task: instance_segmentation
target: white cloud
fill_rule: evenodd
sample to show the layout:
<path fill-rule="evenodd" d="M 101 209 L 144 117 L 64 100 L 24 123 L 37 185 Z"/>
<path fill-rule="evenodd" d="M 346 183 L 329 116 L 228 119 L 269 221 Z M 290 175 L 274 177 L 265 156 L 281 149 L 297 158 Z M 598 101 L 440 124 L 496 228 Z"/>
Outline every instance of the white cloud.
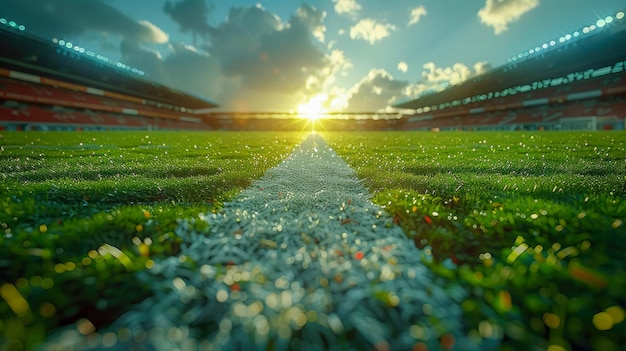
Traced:
<path fill-rule="evenodd" d="M 325 54 L 325 59 L 326 65 L 322 68 L 314 71 L 307 77 L 306 84 L 307 95 L 311 95 L 319 93 L 321 91 L 326 91 L 332 88 L 332 86 L 336 79 L 337 74 L 343 75 L 347 74 L 347 70 L 353 67 L 351 61 L 345 57 L 344 52 L 340 50 L 332 50 L 330 54 Z"/>
<path fill-rule="evenodd" d="M 362 8 L 355 0 L 332 0 L 335 4 L 334 8 L 336 13 L 339 14 L 344 14 L 344 13 L 353 15 L 357 13 L 356 12 Z"/>
<path fill-rule="evenodd" d="M 484 73 L 488 71 L 492 68 L 490 64 L 486 61 L 479 61 L 481 62 L 476 62 L 473 66 L 476 76 Z"/>
<path fill-rule="evenodd" d="M 167 43 L 170 37 L 162 30 L 158 27 L 152 23 L 146 20 L 139 21 L 139 23 L 144 29 L 145 35 L 144 39 L 149 42 L 158 43 Z"/>
<path fill-rule="evenodd" d="M 413 9 L 412 8 L 410 15 L 410 19 L 407 25 L 408 26 L 410 26 L 418 23 L 422 16 L 428 15 L 425 7 L 423 6 L 419 6 Z"/>
<path fill-rule="evenodd" d="M 454 65 L 446 67 L 437 67 L 435 63 L 429 62 L 423 65 L 424 71 L 423 69 L 422 76 L 423 80 L 417 88 L 422 92 L 426 90 L 439 91 L 449 86 L 459 84 L 472 77 L 483 73 L 491 68 L 490 64 L 485 61 L 474 63 L 473 69 L 462 63 L 455 63 Z M 410 95 L 416 95 L 415 91 L 412 91 Z"/>
<path fill-rule="evenodd" d="M 398 63 L 397 68 L 400 71 L 404 73 L 406 73 L 408 70 L 408 64 L 406 62 L 402 61 Z"/>
<path fill-rule="evenodd" d="M 465 65 L 461 63 L 456 63 L 452 66 L 442 68 L 438 67 L 433 62 L 429 62 L 423 65 L 424 70 L 422 73 L 423 78 L 428 82 L 433 83 L 446 83 L 452 85 L 454 85 L 464 81 L 472 74 L 471 70 Z"/>
<path fill-rule="evenodd" d="M 374 19 L 366 18 L 361 20 L 350 29 L 350 39 L 361 39 L 366 41 L 373 45 L 377 41 L 389 36 L 391 31 L 396 30 L 396 27 L 390 24 L 376 22 Z"/>
<path fill-rule="evenodd" d="M 508 30 L 508 24 L 516 21 L 527 12 L 535 8 L 539 5 L 540 0 L 486 0 L 485 6 L 481 9 L 479 11 L 477 15 L 480 17 L 481 22 L 488 26 L 493 27 L 495 34 L 500 34 L 507 30 Z"/>

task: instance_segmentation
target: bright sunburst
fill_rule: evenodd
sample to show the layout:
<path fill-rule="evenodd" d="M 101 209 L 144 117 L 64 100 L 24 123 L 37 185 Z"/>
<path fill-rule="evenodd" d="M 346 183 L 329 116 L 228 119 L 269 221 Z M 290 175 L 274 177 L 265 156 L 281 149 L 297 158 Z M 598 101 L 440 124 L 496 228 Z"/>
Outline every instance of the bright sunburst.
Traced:
<path fill-rule="evenodd" d="M 323 114 L 327 113 L 327 109 L 323 106 L 328 98 L 328 96 L 324 94 L 320 94 L 313 97 L 307 102 L 299 105 L 297 109 L 298 114 L 301 118 L 305 118 L 312 122 L 317 120 L 322 117 Z"/>

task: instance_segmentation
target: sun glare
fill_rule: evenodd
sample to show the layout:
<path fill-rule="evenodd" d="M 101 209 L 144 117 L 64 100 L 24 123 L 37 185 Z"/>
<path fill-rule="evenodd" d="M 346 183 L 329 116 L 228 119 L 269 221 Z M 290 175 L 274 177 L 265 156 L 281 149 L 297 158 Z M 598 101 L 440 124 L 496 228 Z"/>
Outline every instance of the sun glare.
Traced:
<path fill-rule="evenodd" d="M 322 117 L 323 114 L 327 113 L 327 109 L 323 106 L 328 97 L 324 94 L 320 94 L 315 96 L 305 103 L 299 105 L 297 109 L 298 114 L 301 118 L 305 118 L 311 121 L 315 121 Z"/>

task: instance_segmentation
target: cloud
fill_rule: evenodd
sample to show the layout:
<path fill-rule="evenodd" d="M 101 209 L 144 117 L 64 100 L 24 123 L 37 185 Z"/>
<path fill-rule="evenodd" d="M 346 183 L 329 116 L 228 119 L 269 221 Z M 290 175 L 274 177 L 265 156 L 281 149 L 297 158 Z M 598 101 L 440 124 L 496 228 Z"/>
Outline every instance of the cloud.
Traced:
<path fill-rule="evenodd" d="M 423 65 L 422 78 L 421 82 L 412 87 L 412 91 L 407 95 L 414 96 L 426 90 L 435 91 L 439 91 L 444 89 L 449 86 L 458 84 L 463 82 L 469 78 L 482 74 L 491 69 L 491 65 L 485 61 L 474 63 L 472 69 L 462 63 L 455 63 L 454 65 L 446 67 L 437 67 L 434 62 L 429 62 Z"/>
<path fill-rule="evenodd" d="M 319 70 L 328 64 L 323 53 L 313 40 L 315 33 L 320 31 L 323 17 L 323 12 L 311 6 L 303 5 L 287 23 L 282 23 L 280 18 L 261 7 L 232 8 L 225 22 L 212 30 L 211 38 L 213 55 L 220 61 L 224 75 L 241 78 L 241 84 L 251 89 L 288 93 L 296 93 L 305 89 L 307 78 L 311 73 Z"/>
<path fill-rule="evenodd" d="M 352 66 L 341 50 L 330 50 L 321 44 L 326 28 L 324 24 L 326 13 L 312 6 L 302 5 L 286 21 L 257 4 L 257 6 L 231 8 L 224 21 L 207 29 L 206 44 L 200 47 L 171 43 L 169 52 L 159 58 L 157 53 L 136 45 L 124 44 L 124 62 L 139 67 L 145 67 L 153 79 L 175 88 L 208 97 L 218 103 L 222 110 L 242 111 L 292 110 L 308 96 L 313 96 L 328 88 L 335 80 L 335 76 L 344 72 Z"/>
<path fill-rule="evenodd" d="M 123 40 L 141 43 L 162 43 L 167 42 L 168 36 L 165 32 L 149 21 L 137 21 L 129 17 L 102 0 L 83 1 L 63 0 L 1 0 L 0 5 L 0 11 L 5 17 L 10 18 L 26 26 L 30 33 L 41 36 L 47 39 L 53 37 L 70 39 L 76 41 L 82 36 L 89 36 L 98 38 L 102 40 L 113 35 L 119 36 Z"/>
<path fill-rule="evenodd" d="M 424 71 L 422 72 L 422 76 L 428 83 L 447 83 L 451 85 L 454 85 L 464 81 L 472 74 L 471 70 L 465 65 L 461 63 L 456 63 L 452 66 L 442 68 L 436 67 L 435 62 L 429 62 L 423 65 Z"/>
<path fill-rule="evenodd" d="M 425 7 L 423 6 L 419 6 L 413 9 L 412 8 L 410 15 L 410 19 L 407 25 L 408 26 L 410 26 L 418 23 L 422 16 L 428 15 Z"/>
<path fill-rule="evenodd" d="M 481 74 L 490 68 L 489 64 L 483 61 L 475 63 L 472 70 L 462 63 L 457 63 L 450 67 L 437 67 L 433 62 L 425 63 L 421 81 L 412 84 L 403 80 L 397 80 L 388 72 L 383 69 L 373 69 L 359 82 L 343 93 L 347 98 L 343 107 L 348 111 L 388 111 L 392 110 L 391 106 L 402 98 L 415 97 L 429 91 L 440 91 L 450 85 L 457 84 L 476 75 Z M 398 69 L 402 68 L 401 61 L 398 65 Z"/>
<path fill-rule="evenodd" d="M 143 41 L 148 42 L 156 43 L 160 44 L 168 42 L 169 38 L 168 34 L 163 31 L 158 27 L 150 22 L 146 20 L 142 20 L 138 23 L 145 28 L 144 33 L 145 31 L 145 36 Z"/>
<path fill-rule="evenodd" d="M 210 32 L 210 27 L 207 21 L 207 16 L 212 10 L 212 6 L 208 6 L 205 0 L 180 0 L 180 1 L 173 3 L 169 1 L 166 2 L 163 8 L 164 13 L 168 14 L 176 23 L 178 23 L 182 32 L 191 32 L 193 36 L 193 41 L 196 45 L 198 36 L 206 38 Z"/>
<path fill-rule="evenodd" d="M 482 61 L 474 64 L 473 66 L 475 74 L 475 75 L 479 75 L 491 70 L 492 66 L 486 61 Z"/>
<path fill-rule="evenodd" d="M 535 8 L 539 5 L 539 0 L 486 0 L 485 6 L 480 9 L 477 15 L 480 17 L 481 22 L 488 26 L 493 27 L 495 34 L 500 34 L 508 30 L 508 24 L 516 21 L 527 12 Z"/>
<path fill-rule="evenodd" d="M 324 24 L 324 19 L 326 16 L 326 11 L 320 11 L 316 8 L 312 6 L 306 5 L 301 5 L 297 10 L 296 14 L 303 24 L 305 24 L 309 29 L 312 32 L 313 36 L 321 42 L 324 42 L 325 36 L 326 28 Z"/>
<path fill-rule="evenodd" d="M 384 110 L 401 96 L 402 96 L 405 89 L 409 86 L 408 82 L 394 79 L 392 75 L 383 69 L 372 69 L 363 79 L 348 90 L 347 111 L 373 111 Z"/>
<path fill-rule="evenodd" d="M 396 30 L 396 27 L 390 24 L 376 22 L 374 19 L 366 18 L 361 20 L 356 24 L 350 28 L 350 39 L 361 39 L 366 41 L 373 45 L 377 41 L 389 36 L 391 31 Z"/>
<path fill-rule="evenodd" d="M 332 0 L 335 4 L 334 8 L 336 13 L 339 14 L 348 14 L 355 15 L 362 7 L 354 0 Z"/>
<path fill-rule="evenodd" d="M 406 62 L 402 61 L 398 63 L 397 68 L 400 71 L 404 73 L 406 73 L 408 70 L 408 64 Z"/>

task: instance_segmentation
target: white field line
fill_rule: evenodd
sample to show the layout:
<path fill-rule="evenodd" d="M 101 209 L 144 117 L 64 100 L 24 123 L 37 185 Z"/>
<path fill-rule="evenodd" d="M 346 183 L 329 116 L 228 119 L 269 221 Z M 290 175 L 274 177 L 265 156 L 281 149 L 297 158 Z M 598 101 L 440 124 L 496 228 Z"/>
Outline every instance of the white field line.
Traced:
<path fill-rule="evenodd" d="M 157 262 L 155 267 L 139 276 L 152 286 L 154 295 L 118 320 L 113 327 L 115 334 L 124 329 L 133 336 L 115 344 L 122 349 L 139 345 L 158 350 L 185 349 L 245 350 L 254 349 L 337 349 L 377 349 L 406 350 L 421 342 L 431 350 L 441 349 L 440 337 L 454 337 L 456 349 L 478 349 L 461 330 L 461 309 L 459 305 L 465 293 L 461 288 L 444 289 L 442 284 L 421 262 L 421 252 L 381 208 L 370 201 L 368 192 L 356 178 L 352 169 L 316 134 L 311 134 L 291 155 L 244 191 L 234 201 L 226 203 L 222 213 L 205 215 L 199 219 L 210 222 L 210 233 L 197 233 L 194 229 L 194 220 L 181 222 L 176 233 L 184 238 L 180 256 Z"/>

